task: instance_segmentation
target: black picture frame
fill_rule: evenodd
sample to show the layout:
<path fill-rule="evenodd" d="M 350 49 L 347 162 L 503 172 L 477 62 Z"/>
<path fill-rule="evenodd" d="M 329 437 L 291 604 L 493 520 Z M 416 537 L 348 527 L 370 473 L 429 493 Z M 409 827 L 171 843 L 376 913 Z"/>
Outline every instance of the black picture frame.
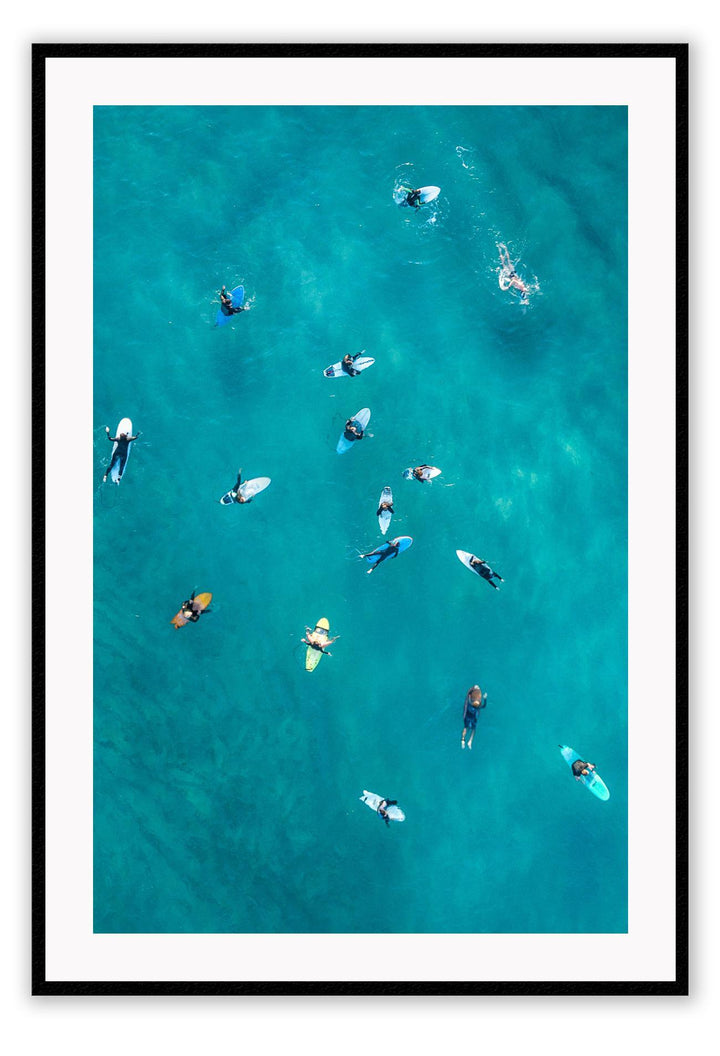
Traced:
<path fill-rule="evenodd" d="M 676 978 L 671 980 L 577 982 L 573 980 L 469 982 L 350 982 L 336 979 L 322 982 L 206 982 L 202 981 L 130 982 L 48 979 L 46 967 L 46 900 L 47 896 L 45 771 L 47 747 L 45 713 L 46 523 L 43 503 L 34 503 L 32 530 L 33 610 L 32 645 L 33 680 L 32 749 L 32 994 L 37 995 L 359 995 L 683 995 L 688 993 L 688 346 L 688 46 L 684 44 L 483 44 L 479 43 L 427 44 L 57 44 L 41 43 L 32 47 L 32 201 L 33 205 L 32 264 L 34 281 L 42 286 L 46 279 L 45 233 L 46 217 L 46 65 L 49 60 L 68 58 L 305 58 L 341 57 L 368 58 L 571 58 L 575 59 L 614 58 L 672 59 L 675 65 L 676 145 L 676 392 L 675 396 L 677 564 L 676 655 L 676 903 L 675 910 Z M 33 472 L 38 479 L 44 474 L 42 442 L 46 435 L 45 318 L 38 314 L 32 322 L 32 405 L 34 437 Z"/>

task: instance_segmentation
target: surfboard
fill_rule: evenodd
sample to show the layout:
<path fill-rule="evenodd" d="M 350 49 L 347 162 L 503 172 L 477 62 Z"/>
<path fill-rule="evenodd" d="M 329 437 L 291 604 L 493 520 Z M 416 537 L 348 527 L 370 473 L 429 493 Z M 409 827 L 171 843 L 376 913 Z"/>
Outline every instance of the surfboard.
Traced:
<path fill-rule="evenodd" d="M 209 592 L 205 592 L 196 595 L 193 601 L 199 605 L 199 611 L 204 611 L 210 604 L 213 595 Z M 197 622 L 188 620 L 183 613 L 182 608 L 170 622 L 178 629 L 191 622 Z"/>
<path fill-rule="evenodd" d="M 421 480 L 426 481 L 431 480 L 440 475 L 441 475 L 442 471 L 436 467 L 427 467 L 422 471 Z M 406 479 L 419 479 L 414 476 L 413 469 L 415 467 L 409 467 L 403 471 L 403 477 Z"/>
<path fill-rule="evenodd" d="M 400 536 L 388 542 L 382 543 L 376 550 L 380 552 L 365 556 L 365 560 L 372 565 L 366 574 L 370 574 L 377 568 L 383 552 L 386 552 L 393 544 L 398 544 L 398 554 L 403 552 L 411 546 L 413 541 L 412 537 L 406 536 Z M 395 560 L 395 558 L 389 558 L 386 560 Z"/>
<path fill-rule="evenodd" d="M 420 188 L 420 199 L 421 204 L 426 204 L 437 198 L 441 191 L 441 188 L 433 185 L 429 185 Z"/>
<path fill-rule="evenodd" d="M 242 306 L 244 298 L 244 287 L 240 284 L 231 291 L 232 304 L 233 308 L 238 308 Z M 216 326 L 224 326 L 229 320 L 233 318 L 233 315 L 227 315 L 219 308 L 216 317 Z"/>
<path fill-rule="evenodd" d="M 610 797 L 610 793 L 607 787 L 595 770 L 586 775 L 581 775 L 578 780 L 583 784 L 598 798 L 603 801 L 607 801 Z M 572 771 L 572 765 L 575 761 L 583 759 L 575 750 L 568 746 L 560 745 L 560 750 L 563 757 L 568 764 Z"/>
<path fill-rule="evenodd" d="M 127 448 L 127 453 L 125 459 L 121 462 L 116 462 L 113 467 L 110 473 L 110 478 L 114 483 L 119 485 L 126 467 L 132 445 L 130 443 Z M 132 429 L 132 421 L 128 418 L 123 418 L 119 422 L 115 432 L 117 438 L 121 433 L 125 433 L 129 436 L 133 436 Z M 117 441 L 112 446 L 112 455 L 113 457 L 117 449 Z"/>
<path fill-rule="evenodd" d="M 346 376 L 352 376 L 342 369 L 342 360 L 324 369 L 324 376 L 330 378 L 334 378 Z M 364 356 L 360 356 L 352 362 L 354 369 L 361 372 L 374 364 L 375 358 Z"/>
<path fill-rule="evenodd" d="M 313 671 L 317 666 L 323 654 L 320 650 L 316 649 L 308 645 L 306 653 L 305 667 L 306 671 Z M 329 636 L 330 625 L 328 619 L 323 617 L 316 622 L 315 631 L 321 640 L 321 644 L 325 644 Z"/>
<path fill-rule="evenodd" d="M 456 552 L 458 558 L 472 573 L 483 579 L 485 578 L 470 563 L 474 557 L 477 561 L 476 555 L 458 549 Z"/>
<path fill-rule="evenodd" d="M 363 408 L 352 417 L 352 422 L 361 427 L 364 432 L 370 419 L 371 415 L 371 411 L 367 408 Z M 356 441 L 347 440 L 344 435 L 344 427 L 336 448 L 337 453 L 346 453 Z"/>
<path fill-rule="evenodd" d="M 379 528 L 384 536 L 391 522 L 392 514 L 389 510 L 383 510 L 378 515 Z M 378 508 L 384 502 L 388 502 L 392 505 L 393 499 L 392 491 L 389 486 L 385 486 L 382 490 L 378 504 Z"/>
<path fill-rule="evenodd" d="M 378 808 L 384 797 L 378 795 L 363 789 L 363 795 L 358 798 L 363 802 L 372 810 L 377 814 Z M 386 808 L 388 816 L 390 820 L 400 822 L 405 821 L 405 813 L 396 805 L 392 805 Z"/>
<path fill-rule="evenodd" d="M 242 483 L 237 493 L 243 496 L 246 502 L 267 488 L 271 482 L 271 478 L 265 477 L 253 478 Z M 219 501 L 221 504 L 228 505 L 235 503 L 237 501 L 234 497 L 232 490 L 225 493 Z"/>

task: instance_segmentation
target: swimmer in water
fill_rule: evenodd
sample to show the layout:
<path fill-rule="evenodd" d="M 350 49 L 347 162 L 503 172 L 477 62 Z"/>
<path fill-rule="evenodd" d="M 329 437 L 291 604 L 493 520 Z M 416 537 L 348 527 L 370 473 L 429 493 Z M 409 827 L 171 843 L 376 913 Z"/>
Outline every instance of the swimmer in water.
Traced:
<path fill-rule="evenodd" d="M 529 304 L 528 296 L 531 288 L 520 278 L 511 259 L 506 246 L 502 243 L 496 243 L 497 247 L 499 251 L 501 268 L 499 275 L 499 284 L 501 289 L 506 290 L 510 288 L 517 289 L 521 295 L 521 304 Z"/>

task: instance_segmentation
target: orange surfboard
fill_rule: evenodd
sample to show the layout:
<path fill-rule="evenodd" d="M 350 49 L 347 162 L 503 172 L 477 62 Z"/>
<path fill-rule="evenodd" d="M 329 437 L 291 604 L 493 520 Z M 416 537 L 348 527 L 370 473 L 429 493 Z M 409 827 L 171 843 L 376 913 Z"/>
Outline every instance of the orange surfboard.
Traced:
<path fill-rule="evenodd" d="M 198 607 L 198 611 L 202 612 L 209 606 L 213 596 L 211 592 L 206 592 L 195 595 L 194 601 Z M 172 620 L 171 623 L 178 629 L 191 621 L 186 618 L 181 609 Z"/>

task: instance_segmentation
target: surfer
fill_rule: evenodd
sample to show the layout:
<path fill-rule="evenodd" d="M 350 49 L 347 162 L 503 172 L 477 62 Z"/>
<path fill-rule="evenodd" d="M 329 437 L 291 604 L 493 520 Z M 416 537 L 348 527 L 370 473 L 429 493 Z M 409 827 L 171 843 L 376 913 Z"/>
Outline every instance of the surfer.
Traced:
<path fill-rule="evenodd" d="M 464 704 L 463 727 L 461 739 L 461 748 L 466 748 L 466 734 L 469 729 L 470 735 L 467 744 L 468 749 L 471 750 L 476 727 L 477 717 L 478 711 L 482 708 L 486 707 L 487 693 L 483 693 L 477 684 L 471 687 L 467 692 Z"/>
<path fill-rule="evenodd" d="M 595 765 L 586 761 L 580 760 L 576 760 L 572 763 L 571 770 L 576 780 L 580 780 L 584 776 L 588 776 L 591 771 L 595 770 Z"/>
<path fill-rule="evenodd" d="M 430 479 L 425 472 L 432 469 L 435 468 L 425 464 L 415 467 L 411 471 L 405 470 L 404 476 L 413 478 L 421 482 L 426 482 Z"/>
<path fill-rule="evenodd" d="M 303 637 L 301 641 L 308 646 L 328 655 L 333 655 L 324 647 L 339 639 L 339 635 L 332 638 L 328 638 L 324 635 L 317 634 L 317 627 L 314 631 L 306 625 L 305 630 L 308 638 Z"/>
<path fill-rule="evenodd" d="M 107 437 L 110 441 L 116 443 L 117 446 L 113 453 L 112 458 L 103 478 L 103 482 L 106 482 L 108 476 L 111 472 L 117 462 L 121 470 L 127 460 L 129 449 L 129 445 L 139 437 L 140 433 L 133 436 L 129 436 L 124 432 L 115 437 L 110 436 L 110 429 L 106 425 L 105 429 Z"/>
<path fill-rule="evenodd" d="M 530 291 L 530 287 L 520 278 L 510 257 L 506 246 L 502 243 L 496 243 L 500 255 L 501 269 L 499 275 L 499 284 L 501 289 L 506 290 L 510 288 L 516 288 L 521 294 L 521 303 L 528 304 L 528 295 Z"/>
<path fill-rule="evenodd" d="M 233 315 L 248 309 L 250 305 L 243 305 L 237 306 L 233 305 L 232 295 L 227 293 L 225 285 L 223 285 L 220 291 L 221 306 L 221 310 L 224 315 L 229 316 Z"/>
<path fill-rule="evenodd" d="M 202 614 L 210 611 L 209 608 L 202 609 L 195 601 L 195 591 L 193 591 L 188 599 L 183 602 L 181 608 L 182 615 L 190 622 L 197 622 Z"/>
<path fill-rule="evenodd" d="M 420 200 L 421 198 L 422 188 L 412 189 L 406 194 L 406 196 L 404 204 L 418 208 L 422 204 Z"/>
<path fill-rule="evenodd" d="M 392 502 L 386 500 L 382 500 L 376 512 L 376 516 L 380 516 L 385 510 L 393 514 L 394 510 Z"/>
<path fill-rule="evenodd" d="M 382 799 L 378 805 L 377 810 L 378 815 L 384 820 L 386 825 L 389 826 L 390 818 L 386 808 L 390 806 L 397 805 L 397 801 L 394 800 Z"/>
<path fill-rule="evenodd" d="M 361 372 L 353 366 L 354 362 L 362 353 L 362 351 L 353 356 L 346 354 L 341 361 L 341 369 L 347 374 L 352 377 L 359 375 Z"/>
<path fill-rule="evenodd" d="M 381 555 L 373 567 L 376 568 L 384 561 L 396 557 L 399 552 L 399 542 L 394 541 L 384 543 L 380 546 L 367 554 L 360 555 L 363 559 L 377 555 Z"/>
<path fill-rule="evenodd" d="M 361 440 L 364 436 L 364 432 L 363 427 L 359 426 L 356 419 L 348 419 L 345 424 L 345 429 L 343 435 L 345 439 L 352 442 L 354 441 Z"/>
<path fill-rule="evenodd" d="M 242 481 L 241 475 L 242 473 L 241 467 L 238 471 L 237 479 L 235 484 L 230 493 L 234 501 L 240 504 L 248 503 L 252 501 L 252 496 L 245 498 L 239 491 Z"/>
<path fill-rule="evenodd" d="M 469 567 L 487 581 L 494 589 L 498 589 L 497 585 L 492 582 L 493 577 L 504 583 L 504 579 L 499 574 L 492 570 L 490 566 L 482 559 L 472 556 L 469 563 Z"/>

